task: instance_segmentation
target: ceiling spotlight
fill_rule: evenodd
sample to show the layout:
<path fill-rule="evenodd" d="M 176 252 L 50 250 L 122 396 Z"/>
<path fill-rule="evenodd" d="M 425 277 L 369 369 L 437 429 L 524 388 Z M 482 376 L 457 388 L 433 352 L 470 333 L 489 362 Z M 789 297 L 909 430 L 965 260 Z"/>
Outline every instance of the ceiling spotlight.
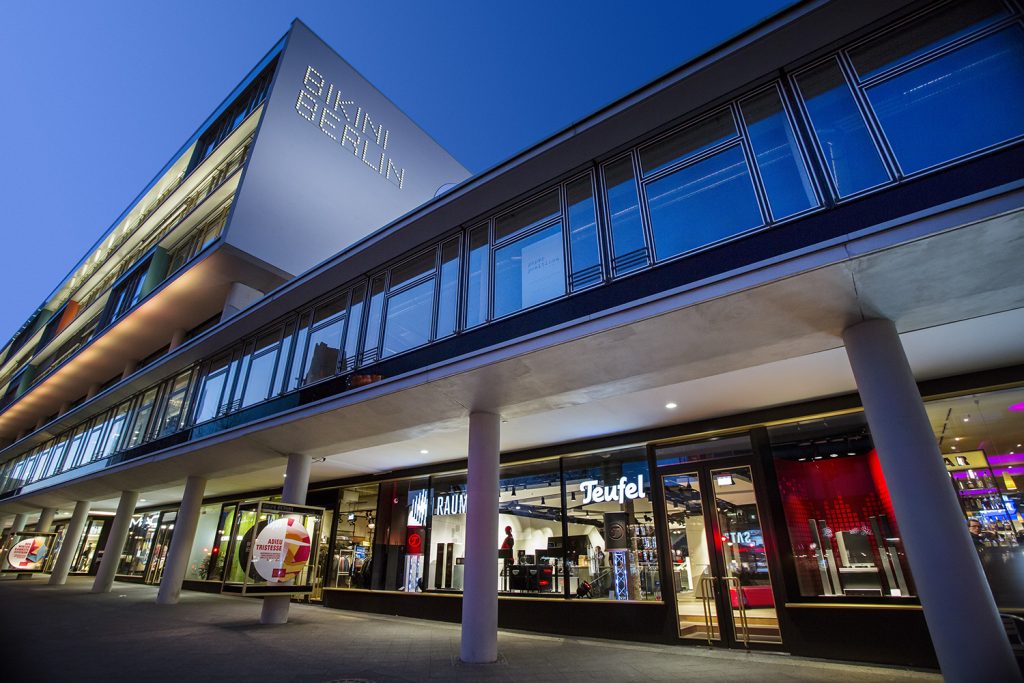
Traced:
<path fill-rule="evenodd" d="M 665 408 L 671 410 L 675 409 L 679 406 L 674 402 L 669 402 L 665 404 Z"/>
<path fill-rule="evenodd" d="M 954 445 L 950 447 L 952 451 L 953 450 L 956 450 L 957 447 Z"/>
<path fill-rule="evenodd" d="M 970 419 L 969 415 L 963 418 L 963 422 L 965 422 L 965 423 L 970 421 Z"/>
<path fill-rule="evenodd" d="M 957 442 L 961 441 L 963 437 L 956 437 L 955 436 L 954 441 Z"/>
<path fill-rule="evenodd" d="M 835 458 L 839 457 L 839 454 L 837 453 L 831 453 L 829 457 L 831 458 Z"/>
<path fill-rule="evenodd" d="M 420 452 L 420 454 L 427 455 L 425 454 L 429 454 L 429 450 L 425 449 L 421 449 Z"/>
<path fill-rule="evenodd" d="M 139 502 L 147 502 L 147 499 L 140 499 Z"/>

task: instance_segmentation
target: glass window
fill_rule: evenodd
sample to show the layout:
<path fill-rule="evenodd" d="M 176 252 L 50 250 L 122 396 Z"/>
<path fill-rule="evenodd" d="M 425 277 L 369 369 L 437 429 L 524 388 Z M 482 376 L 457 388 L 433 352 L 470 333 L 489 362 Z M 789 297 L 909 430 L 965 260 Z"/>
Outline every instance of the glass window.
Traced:
<path fill-rule="evenodd" d="M 1018 25 L 1011 27 L 866 89 L 867 95 L 903 172 L 911 173 L 1014 138 L 1024 134 L 1024 70 L 1024 33 Z"/>
<path fill-rule="evenodd" d="M 487 321 L 488 287 L 488 243 L 487 226 L 483 225 L 476 228 L 469 233 L 469 246 L 466 327 L 470 328 Z"/>
<path fill-rule="evenodd" d="M 318 306 L 315 310 L 313 321 L 314 326 L 318 325 L 322 322 L 340 314 L 345 312 L 347 308 L 347 295 L 342 295 Z"/>
<path fill-rule="evenodd" d="M 109 414 L 98 417 L 90 430 L 82 451 L 80 459 L 82 463 L 87 463 L 92 461 L 99 454 L 97 449 L 109 418 Z"/>
<path fill-rule="evenodd" d="M 641 167 L 644 175 L 649 175 L 736 137 L 737 133 L 731 110 L 725 109 L 681 129 L 640 150 Z"/>
<path fill-rule="evenodd" d="M 402 480 L 382 483 L 376 522 L 375 537 L 371 567 L 363 572 L 370 576 L 370 587 L 376 590 L 398 590 L 408 592 L 419 592 L 424 590 L 423 576 L 427 543 L 426 530 L 429 517 L 429 491 L 426 477 L 412 480 Z"/>
<path fill-rule="evenodd" d="M 178 428 L 180 416 L 184 407 L 190 385 L 191 371 L 178 375 L 174 380 L 170 388 L 163 415 L 159 423 L 158 436 L 162 437 L 175 432 Z"/>
<path fill-rule="evenodd" d="M 202 506 L 188 562 L 185 578 L 189 580 L 206 580 L 211 578 L 214 542 L 218 536 L 221 504 Z"/>
<path fill-rule="evenodd" d="M 306 313 L 300 319 L 298 326 L 298 330 L 295 336 L 294 349 L 290 363 L 290 367 L 285 388 L 285 391 L 290 391 L 297 388 L 302 385 L 303 359 L 304 359 L 305 343 L 309 333 L 309 328 L 310 314 Z"/>
<path fill-rule="evenodd" d="M 996 0 L 976 0 L 972 2 L 952 2 L 908 26 L 902 25 L 849 51 L 852 61 L 861 79 L 867 79 L 887 69 L 909 61 L 935 48 L 964 36 L 973 30 L 1007 15 L 1006 8 Z"/>
<path fill-rule="evenodd" d="M 555 218 L 560 212 L 559 200 L 557 190 L 552 190 L 499 217 L 495 221 L 494 241 L 498 242 L 514 234 L 543 224 Z"/>
<path fill-rule="evenodd" d="M 359 285 L 353 290 L 351 308 L 349 315 L 349 323 L 347 327 L 343 362 L 344 366 L 343 371 L 349 371 L 355 368 L 358 350 L 359 335 L 362 322 L 362 314 L 366 289 L 366 285 Z"/>
<path fill-rule="evenodd" d="M 278 354 L 277 353 L 278 347 L 271 349 L 253 357 L 249 365 L 249 369 L 242 398 L 241 407 L 245 407 L 266 400 L 271 392 L 273 375 L 276 367 Z"/>
<path fill-rule="evenodd" d="M 837 62 L 832 59 L 800 75 L 797 79 L 825 164 L 832 177 L 840 196 L 847 196 L 888 181 L 889 177 L 850 89 Z"/>
<path fill-rule="evenodd" d="M 561 225 L 557 224 L 495 250 L 495 287 L 494 316 L 499 317 L 565 295 L 564 250 Z"/>
<path fill-rule="evenodd" d="M 420 278 L 436 270 L 436 248 L 430 250 L 411 258 L 392 268 L 389 290 L 396 290 L 404 284 Z"/>
<path fill-rule="evenodd" d="M 914 587 L 891 501 L 878 458 L 862 413 L 768 428 L 777 478 L 794 559 L 800 593 L 804 596 L 903 597 L 914 595 Z"/>
<path fill-rule="evenodd" d="M 339 318 L 312 332 L 309 336 L 309 341 L 306 353 L 304 384 L 315 382 L 335 375 L 337 370 L 344 324 L 344 318 Z"/>
<path fill-rule="evenodd" d="M 126 449 L 132 448 L 142 443 L 146 440 L 147 430 L 157 396 L 157 388 L 154 387 L 143 394 L 133 420 L 133 423 L 129 433 Z"/>
<path fill-rule="evenodd" d="M 600 250 L 597 225 L 596 208 L 592 185 L 592 176 L 588 174 L 566 184 L 567 220 L 569 234 L 571 261 L 571 283 L 573 291 L 600 283 L 602 279 Z"/>
<path fill-rule="evenodd" d="M 646 266 L 648 261 L 636 185 L 631 157 L 628 155 L 604 166 L 604 173 L 608 217 L 611 234 L 614 275 L 621 275 Z"/>
<path fill-rule="evenodd" d="M 227 380 L 229 365 L 229 358 L 225 356 L 213 361 L 210 365 L 206 376 L 203 380 L 203 385 L 197 403 L 194 423 L 197 424 L 218 417 L 221 399 Z"/>
<path fill-rule="evenodd" d="M 434 279 L 430 279 L 393 296 L 388 299 L 382 358 L 424 345 L 430 341 L 430 334 L 433 317 L 434 289 Z"/>
<path fill-rule="evenodd" d="M 373 541 L 376 524 L 379 485 L 375 483 L 341 488 L 339 496 L 334 554 L 329 567 L 329 574 L 325 579 L 325 585 L 344 588 L 370 588 L 373 551 Z"/>
<path fill-rule="evenodd" d="M 550 460 L 543 462 L 505 467 L 501 469 L 499 500 L 499 526 L 496 537 L 499 544 L 499 591 L 517 593 L 560 594 L 566 590 L 564 564 L 565 557 L 562 519 L 563 499 L 558 460 Z M 575 567 L 574 557 L 569 560 L 569 566 Z"/>
<path fill-rule="evenodd" d="M 1014 610 L 1024 608 L 1024 387 L 928 402 L 925 406 L 948 472 L 997 605 L 1001 609 Z"/>
<path fill-rule="evenodd" d="M 370 297 L 365 336 L 363 344 L 363 353 L 362 364 L 368 364 L 375 362 L 379 359 L 379 348 L 384 300 L 384 275 L 379 275 L 373 279 L 370 285 Z"/>
<path fill-rule="evenodd" d="M 127 541 L 125 543 L 117 573 L 123 575 L 141 576 L 144 572 L 149 556 L 153 538 L 157 528 L 159 516 L 158 512 L 134 514 L 130 524 Z"/>
<path fill-rule="evenodd" d="M 459 242 L 457 239 L 446 242 L 442 247 L 441 261 L 440 294 L 438 304 L 436 338 L 442 338 L 452 334 L 456 331 L 458 304 L 459 267 Z"/>
<path fill-rule="evenodd" d="M 807 171 L 800 153 L 795 134 L 785 111 L 777 88 L 772 88 L 742 101 L 740 105 L 746 127 L 748 139 L 755 158 L 761 180 L 767 195 L 773 219 L 779 220 L 815 206 L 817 202 Z"/>
<path fill-rule="evenodd" d="M 570 574 L 570 595 L 615 600 L 662 600 L 657 545 L 654 527 L 650 477 L 645 447 L 591 454 L 565 459 L 563 465 L 565 481 L 568 533 L 565 543 Z"/>
<path fill-rule="evenodd" d="M 69 469 L 76 467 L 80 464 L 79 455 L 83 442 L 85 441 L 88 429 L 88 425 L 81 425 L 75 431 L 71 439 L 67 454 L 65 457 L 64 469 Z M 30 473 L 26 472 L 26 475 Z"/>
<path fill-rule="evenodd" d="M 281 329 L 277 329 L 258 338 L 245 357 L 247 367 L 244 373 L 244 387 L 241 392 L 240 407 L 245 407 L 266 400 L 273 392 L 273 384 L 278 363 L 280 348 Z"/>
<path fill-rule="evenodd" d="M 646 185 L 657 258 L 664 259 L 707 245 L 758 226 L 763 223 L 744 155 L 738 144 L 705 160 L 693 164 Z"/>
<path fill-rule="evenodd" d="M 113 416 L 110 421 L 110 428 L 98 455 L 97 458 L 103 458 L 108 456 L 118 450 L 121 438 L 125 430 L 125 424 L 131 404 L 131 400 L 124 402 L 115 409 Z"/>

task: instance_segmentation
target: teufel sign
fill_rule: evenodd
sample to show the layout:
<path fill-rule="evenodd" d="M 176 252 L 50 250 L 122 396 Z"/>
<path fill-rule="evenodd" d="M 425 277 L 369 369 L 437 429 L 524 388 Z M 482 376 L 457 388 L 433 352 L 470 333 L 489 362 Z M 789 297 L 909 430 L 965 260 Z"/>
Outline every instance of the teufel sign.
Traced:
<path fill-rule="evenodd" d="M 646 497 L 644 486 L 644 476 L 638 473 L 636 482 L 630 482 L 628 478 L 624 476 L 620 478 L 619 482 L 610 486 L 604 486 L 597 480 L 587 480 L 579 483 L 579 489 L 584 495 L 583 505 L 601 502 L 621 502 Z"/>
<path fill-rule="evenodd" d="M 311 549 L 310 535 L 300 522 L 290 516 L 272 521 L 258 534 L 253 549 L 252 564 L 259 575 L 272 584 L 293 584 L 309 560 Z"/>

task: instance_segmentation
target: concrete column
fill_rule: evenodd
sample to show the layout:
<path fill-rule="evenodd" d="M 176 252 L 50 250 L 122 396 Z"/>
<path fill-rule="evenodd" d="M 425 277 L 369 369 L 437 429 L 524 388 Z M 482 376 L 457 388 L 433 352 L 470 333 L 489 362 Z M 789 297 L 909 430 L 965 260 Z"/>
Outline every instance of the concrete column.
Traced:
<path fill-rule="evenodd" d="M 288 455 L 288 458 L 282 494 L 282 502 L 300 505 L 305 504 L 311 467 L 311 457 L 306 455 L 294 453 Z M 267 597 L 263 599 L 260 623 L 265 624 L 282 624 L 287 622 L 290 605 L 290 596 L 285 595 Z"/>
<path fill-rule="evenodd" d="M 49 532 L 51 529 L 56 510 L 55 508 L 48 508 L 50 507 L 42 509 L 39 517 L 34 527 L 34 531 L 39 532 Z"/>
<path fill-rule="evenodd" d="M 133 359 L 129 359 L 126 363 L 122 373 L 121 380 L 128 378 L 136 370 L 138 365 L 138 361 Z"/>
<path fill-rule="evenodd" d="M 495 662 L 497 658 L 498 586 L 498 564 L 497 559 L 498 535 L 500 416 L 491 413 L 475 412 L 470 414 L 469 426 L 465 565 L 460 656 L 464 662 L 475 663 Z"/>
<path fill-rule="evenodd" d="M 871 320 L 849 327 L 843 334 L 846 349 L 889 491 L 924 614 L 944 678 L 955 683 L 974 681 L 1018 681 L 1022 680 L 995 603 L 950 480 L 894 323 L 888 320 Z"/>
<path fill-rule="evenodd" d="M 196 476 L 191 476 L 187 478 L 181 504 L 177 515 L 169 549 L 167 555 L 156 601 L 159 604 L 176 604 L 179 599 L 183 580 L 186 573 L 200 515 L 206 483 L 206 479 Z"/>
<path fill-rule="evenodd" d="M 168 353 L 173 351 L 184 343 L 187 335 L 187 330 L 181 328 L 174 331 L 171 338 L 168 349 Z"/>
<path fill-rule="evenodd" d="M 80 538 L 86 525 L 91 504 L 89 501 L 77 501 L 72 517 L 69 523 L 56 561 L 53 567 L 49 581 L 49 585 L 65 585 Z"/>
<path fill-rule="evenodd" d="M 22 531 L 25 527 L 27 522 L 27 513 L 17 513 L 15 516 L 11 526 L 8 531 L 4 539 L 2 546 L 5 547 L 13 537 L 15 533 Z"/>
<path fill-rule="evenodd" d="M 254 303 L 263 296 L 262 292 L 240 282 L 233 282 L 226 298 L 222 314 L 221 321 L 227 320 Z"/>
<path fill-rule="evenodd" d="M 112 521 L 106 544 L 104 548 L 102 557 L 92 589 L 92 593 L 104 593 L 110 591 L 113 583 L 130 527 L 131 518 L 134 512 L 139 495 L 137 491 L 122 491 L 116 513 Z"/>

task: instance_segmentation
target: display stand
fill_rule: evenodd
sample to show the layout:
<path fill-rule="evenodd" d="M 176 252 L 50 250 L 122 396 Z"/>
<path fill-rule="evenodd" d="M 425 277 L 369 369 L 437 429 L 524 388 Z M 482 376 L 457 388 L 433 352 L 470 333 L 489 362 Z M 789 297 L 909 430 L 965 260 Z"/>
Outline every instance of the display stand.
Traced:
<path fill-rule="evenodd" d="M 324 513 L 324 508 L 264 501 L 239 503 L 232 526 L 228 548 L 227 566 L 221 588 L 222 592 L 251 595 L 312 594 L 314 587 L 314 564 L 310 561 L 318 556 L 320 529 Z"/>

